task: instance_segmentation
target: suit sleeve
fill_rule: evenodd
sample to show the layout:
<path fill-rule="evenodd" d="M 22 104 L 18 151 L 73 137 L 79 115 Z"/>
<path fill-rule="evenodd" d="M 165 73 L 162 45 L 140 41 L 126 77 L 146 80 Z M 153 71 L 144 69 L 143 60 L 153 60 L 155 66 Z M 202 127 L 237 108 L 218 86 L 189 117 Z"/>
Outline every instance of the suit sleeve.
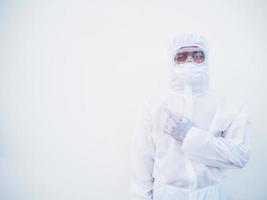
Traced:
<path fill-rule="evenodd" d="M 243 168 L 249 159 L 250 151 L 250 140 L 251 124 L 249 120 L 245 105 L 243 103 L 240 107 L 239 111 L 234 117 L 228 129 L 223 132 L 225 134 L 222 136 L 215 136 L 208 132 L 208 131 L 193 127 L 189 131 L 187 135 L 182 144 L 182 149 L 186 155 L 190 158 L 195 160 L 201 162 L 207 166 L 229 169 L 230 168 Z"/>
<path fill-rule="evenodd" d="M 151 114 L 148 108 L 148 105 L 146 104 L 144 109 L 140 111 L 137 118 L 136 123 L 135 129 L 131 139 L 130 158 L 131 163 L 130 168 L 131 166 L 130 177 L 130 200 L 153 200 L 153 176 L 152 178 L 154 160 L 155 148 L 152 138 L 151 134 L 152 128 L 151 118 Z"/>

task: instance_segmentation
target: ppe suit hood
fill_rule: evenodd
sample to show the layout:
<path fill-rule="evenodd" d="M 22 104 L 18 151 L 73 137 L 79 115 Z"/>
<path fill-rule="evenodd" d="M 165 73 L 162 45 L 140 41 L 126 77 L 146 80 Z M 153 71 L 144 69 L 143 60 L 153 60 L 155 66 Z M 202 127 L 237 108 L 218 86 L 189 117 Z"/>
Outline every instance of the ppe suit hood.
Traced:
<path fill-rule="evenodd" d="M 179 35 L 174 38 L 171 44 L 169 57 L 170 61 L 170 67 L 171 75 L 169 83 L 171 91 L 177 93 L 184 93 L 188 95 L 193 95 L 205 93 L 209 87 L 208 64 L 207 60 L 209 48 L 207 43 L 204 37 L 200 35 L 196 34 L 185 34 L 183 35 Z M 180 48 L 187 46 L 196 46 L 202 49 L 206 53 L 205 63 L 199 66 L 193 64 L 179 65 L 179 66 L 175 64 L 174 59 L 176 53 Z"/>

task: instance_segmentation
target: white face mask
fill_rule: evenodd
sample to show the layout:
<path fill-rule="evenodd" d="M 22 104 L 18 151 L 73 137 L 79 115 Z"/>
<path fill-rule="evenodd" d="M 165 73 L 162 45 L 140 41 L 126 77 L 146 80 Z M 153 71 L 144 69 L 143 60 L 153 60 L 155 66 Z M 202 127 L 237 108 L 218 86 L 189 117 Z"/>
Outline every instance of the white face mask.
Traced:
<path fill-rule="evenodd" d="M 175 64 L 174 66 L 174 70 L 176 75 L 178 79 L 186 85 L 190 85 L 192 86 L 196 84 L 201 84 L 202 82 L 206 82 L 208 79 L 208 67 L 205 63 L 201 64 L 190 63 L 187 63 L 183 64 Z"/>

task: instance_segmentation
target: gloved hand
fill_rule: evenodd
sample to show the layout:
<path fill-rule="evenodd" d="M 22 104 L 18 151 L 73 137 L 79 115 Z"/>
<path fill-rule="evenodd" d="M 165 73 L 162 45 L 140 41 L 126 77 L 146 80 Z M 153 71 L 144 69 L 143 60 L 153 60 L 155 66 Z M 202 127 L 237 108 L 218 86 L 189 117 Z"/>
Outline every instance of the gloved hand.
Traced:
<path fill-rule="evenodd" d="M 165 123 L 164 129 L 164 133 L 168 134 L 172 136 L 177 140 L 179 141 L 183 141 L 187 133 L 193 125 L 193 123 L 188 118 L 180 116 L 178 116 L 174 114 L 169 110 L 166 107 L 165 111 L 166 111 L 168 115 L 167 119 Z"/>

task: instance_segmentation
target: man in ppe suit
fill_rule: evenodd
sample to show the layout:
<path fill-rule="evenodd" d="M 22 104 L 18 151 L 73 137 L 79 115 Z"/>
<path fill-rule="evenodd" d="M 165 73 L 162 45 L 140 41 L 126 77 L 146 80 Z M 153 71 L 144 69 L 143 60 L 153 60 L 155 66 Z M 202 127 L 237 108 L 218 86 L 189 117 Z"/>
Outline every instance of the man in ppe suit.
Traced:
<path fill-rule="evenodd" d="M 220 184 L 225 175 L 226 169 L 243 168 L 248 161 L 249 157 L 249 145 L 250 123 L 245 104 L 237 99 L 219 96 L 209 89 L 208 58 L 208 46 L 206 41 L 202 36 L 195 34 L 185 34 L 174 39 L 171 52 L 171 77 L 168 91 L 161 99 L 149 99 L 142 111 L 132 138 L 131 151 L 130 200 L 220 200 L 224 199 Z"/>

